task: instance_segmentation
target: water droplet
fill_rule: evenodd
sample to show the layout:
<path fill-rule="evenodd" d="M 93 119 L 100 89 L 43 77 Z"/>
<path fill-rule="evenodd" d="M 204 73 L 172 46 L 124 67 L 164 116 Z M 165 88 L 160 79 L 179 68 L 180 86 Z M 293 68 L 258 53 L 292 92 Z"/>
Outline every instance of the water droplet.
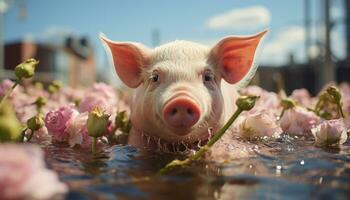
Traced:
<path fill-rule="evenodd" d="M 288 145 L 287 147 L 287 151 L 290 152 L 294 150 L 294 148 L 292 146 Z"/>
<path fill-rule="evenodd" d="M 249 165 L 250 170 L 253 166 L 251 165 Z"/>
<path fill-rule="evenodd" d="M 282 166 L 280 165 L 276 165 L 276 176 L 278 176 L 278 178 L 281 174 Z"/>
<path fill-rule="evenodd" d="M 190 150 L 192 155 L 193 155 L 197 152 L 193 149 Z"/>
<path fill-rule="evenodd" d="M 319 179 L 319 183 L 320 185 L 323 181 L 323 177 L 320 177 Z"/>

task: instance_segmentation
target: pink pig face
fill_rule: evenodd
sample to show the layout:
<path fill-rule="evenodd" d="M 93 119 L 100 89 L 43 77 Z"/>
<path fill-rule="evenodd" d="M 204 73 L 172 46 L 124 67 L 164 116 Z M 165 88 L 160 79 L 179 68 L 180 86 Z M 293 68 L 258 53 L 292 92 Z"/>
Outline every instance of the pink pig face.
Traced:
<path fill-rule="evenodd" d="M 175 41 L 158 47 L 154 49 L 149 49 L 140 44 L 135 43 L 115 42 L 102 38 L 111 50 L 116 71 L 121 80 L 128 86 L 136 89 L 131 110 L 132 130 L 131 134 L 144 134 L 170 142 L 182 142 L 191 143 L 208 138 L 208 129 L 215 131 L 222 126 L 225 121 L 226 104 L 225 99 L 226 94 L 222 90 L 221 79 L 231 84 L 236 83 L 248 74 L 252 65 L 256 48 L 266 31 L 250 37 L 228 37 L 221 40 L 217 45 L 212 48 L 188 41 Z"/>

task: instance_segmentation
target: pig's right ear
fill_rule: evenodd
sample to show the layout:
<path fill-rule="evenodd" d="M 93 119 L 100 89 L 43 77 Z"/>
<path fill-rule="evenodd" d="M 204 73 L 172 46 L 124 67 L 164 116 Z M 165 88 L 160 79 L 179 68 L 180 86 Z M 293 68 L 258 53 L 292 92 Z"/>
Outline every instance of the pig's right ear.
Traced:
<path fill-rule="evenodd" d="M 112 41 L 101 35 L 100 36 L 101 40 L 104 41 L 109 48 L 111 52 L 113 58 L 115 69 L 117 73 L 120 78 L 128 87 L 135 88 L 139 86 L 142 80 L 140 75 L 143 67 L 149 64 L 150 58 L 149 53 L 150 55 L 150 50 L 142 45 L 140 44 L 128 42 L 116 42 Z"/>
<path fill-rule="evenodd" d="M 242 80 L 254 70 L 252 67 L 255 55 L 256 50 L 262 38 L 266 33 L 268 31 L 264 31 L 252 36 L 239 37 L 233 36 L 222 39 L 217 45 L 213 47 L 210 53 L 210 58 L 213 63 L 217 66 L 223 78 L 229 83 L 233 84 L 237 83 Z"/>

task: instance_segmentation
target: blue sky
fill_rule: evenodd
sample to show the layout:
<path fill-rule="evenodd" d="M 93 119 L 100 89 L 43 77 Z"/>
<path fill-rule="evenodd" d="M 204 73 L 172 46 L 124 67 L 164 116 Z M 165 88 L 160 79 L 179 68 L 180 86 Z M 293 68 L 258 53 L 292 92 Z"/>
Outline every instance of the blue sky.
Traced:
<path fill-rule="evenodd" d="M 98 37 L 98 32 L 104 32 L 111 40 L 140 42 L 151 47 L 151 34 L 154 29 L 158 29 L 160 33 L 161 44 L 177 39 L 194 40 L 205 44 L 212 45 L 222 37 L 232 34 L 236 35 L 256 33 L 266 28 L 270 28 L 270 33 L 266 39 L 265 44 L 261 58 L 261 62 L 276 65 L 285 63 L 290 52 L 296 53 L 296 59 L 302 61 L 304 57 L 303 43 L 304 39 L 303 18 L 303 0 L 284 1 L 278 0 L 236 0 L 212 0 L 208 1 L 182 0 L 175 1 L 153 0 L 146 1 L 114 0 L 64 0 L 60 1 L 48 0 L 26 0 L 27 10 L 27 16 L 25 20 L 18 20 L 19 1 L 14 1 L 9 7 L 5 16 L 5 38 L 7 42 L 25 38 L 37 41 L 54 42 L 61 36 L 70 33 L 87 36 L 91 39 L 97 53 L 98 64 L 101 69 L 105 62 L 106 56 Z M 332 16 L 342 17 L 342 0 L 333 0 Z M 319 11 L 321 7 L 319 0 L 311 0 L 313 9 L 312 15 L 315 20 L 320 18 Z M 334 29 L 335 39 L 343 37 L 343 27 L 339 26 Z M 342 40 L 334 42 L 338 44 L 335 50 L 342 57 L 344 46 Z M 313 37 L 317 37 L 317 23 L 313 32 Z M 214 24 L 228 19 L 226 25 Z M 208 25 L 211 19 L 213 25 Z M 317 47 L 313 51 L 317 52 Z"/>

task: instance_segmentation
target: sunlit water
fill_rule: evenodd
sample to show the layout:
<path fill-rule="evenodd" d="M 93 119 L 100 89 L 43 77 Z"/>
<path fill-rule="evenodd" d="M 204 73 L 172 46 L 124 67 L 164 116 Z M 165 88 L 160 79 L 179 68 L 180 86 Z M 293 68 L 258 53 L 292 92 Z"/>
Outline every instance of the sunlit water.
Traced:
<path fill-rule="evenodd" d="M 49 166 L 59 173 L 60 179 L 68 184 L 70 189 L 66 199 L 350 199 L 350 143 L 348 142 L 339 149 L 323 149 L 314 147 L 313 142 L 284 136 L 279 141 L 261 142 L 257 145 L 267 149 L 264 153 L 252 152 L 252 157 L 234 160 L 230 163 L 220 164 L 212 162 L 197 162 L 188 167 L 175 170 L 166 175 L 159 175 L 158 170 L 168 162 L 172 160 L 175 156 L 167 155 L 141 155 L 135 148 L 128 146 L 114 146 L 95 156 L 85 153 L 81 150 L 51 145 L 44 147 L 46 154 L 46 159 Z"/>

